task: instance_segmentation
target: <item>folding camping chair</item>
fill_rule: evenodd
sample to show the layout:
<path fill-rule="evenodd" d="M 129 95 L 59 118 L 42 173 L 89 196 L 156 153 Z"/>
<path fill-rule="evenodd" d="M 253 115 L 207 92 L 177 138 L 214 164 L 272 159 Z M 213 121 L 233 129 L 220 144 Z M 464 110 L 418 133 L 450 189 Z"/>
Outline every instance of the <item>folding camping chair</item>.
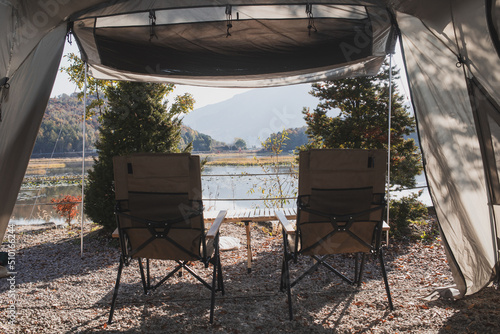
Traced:
<path fill-rule="evenodd" d="M 390 310 L 393 308 L 381 247 L 381 237 L 384 210 L 386 206 L 384 193 L 386 169 L 386 150 L 338 149 L 330 150 L 313 150 L 301 152 L 299 158 L 299 193 L 297 201 L 297 220 L 295 229 L 287 220 L 282 212 L 278 212 L 277 216 L 283 228 L 284 253 L 280 286 L 281 291 L 287 290 L 290 320 L 293 319 L 291 288 L 322 265 L 348 283 L 360 286 L 365 258 L 365 254 L 371 254 L 379 258 Z M 337 270 L 326 261 L 329 255 L 355 253 L 355 265 L 353 278 L 349 278 Z M 311 267 L 291 283 L 289 265 L 292 260 L 296 263 L 299 255 L 311 256 L 316 261 Z M 358 267 L 358 253 L 362 255 L 361 262 Z"/>
<path fill-rule="evenodd" d="M 188 154 L 136 154 L 113 158 L 116 202 L 116 213 L 121 250 L 121 255 L 108 323 L 112 321 L 123 265 L 128 266 L 133 259 L 137 259 L 142 283 L 145 294 L 157 288 L 182 268 L 192 275 L 211 291 L 210 322 L 213 320 L 216 291 L 224 292 L 221 264 L 219 256 L 219 228 L 225 216 L 225 211 L 221 211 L 208 232 L 205 231 L 201 198 L 201 174 L 199 157 Z M 177 264 L 176 268 L 152 286 L 149 265 L 149 259 L 174 260 Z M 209 263 L 213 264 L 212 280 L 211 285 L 200 277 L 186 262 L 201 261 L 208 269 Z M 146 259 L 146 275 L 144 271 L 143 259 Z"/>

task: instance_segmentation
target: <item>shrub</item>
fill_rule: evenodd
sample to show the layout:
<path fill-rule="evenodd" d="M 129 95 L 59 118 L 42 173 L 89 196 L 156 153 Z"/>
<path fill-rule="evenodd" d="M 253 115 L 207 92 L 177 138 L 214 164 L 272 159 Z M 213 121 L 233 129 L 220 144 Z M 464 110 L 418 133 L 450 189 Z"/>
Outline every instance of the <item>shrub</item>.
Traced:
<path fill-rule="evenodd" d="M 54 208 L 58 214 L 60 214 L 62 218 L 64 218 L 69 228 L 71 220 L 75 218 L 78 212 L 76 207 L 80 204 L 82 199 L 81 196 L 75 196 L 67 195 L 59 199 L 53 198 L 51 199 L 51 203 L 55 203 Z"/>
<path fill-rule="evenodd" d="M 426 207 L 418 198 L 421 195 L 422 191 L 403 197 L 397 200 L 392 200 L 390 204 L 390 217 L 389 222 L 391 235 L 397 239 L 401 239 L 405 237 L 409 237 L 413 234 L 412 225 L 418 224 L 422 225 L 427 224 L 425 220 L 428 216 L 428 211 Z"/>

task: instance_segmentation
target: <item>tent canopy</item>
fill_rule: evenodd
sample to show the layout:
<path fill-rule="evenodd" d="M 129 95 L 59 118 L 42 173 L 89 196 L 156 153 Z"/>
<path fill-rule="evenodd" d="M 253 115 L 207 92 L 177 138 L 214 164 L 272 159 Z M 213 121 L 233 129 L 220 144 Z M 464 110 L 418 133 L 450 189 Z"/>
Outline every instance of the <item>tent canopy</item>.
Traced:
<path fill-rule="evenodd" d="M 498 168 L 500 144 L 500 52 L 499 29 L 500 0 L 450 0 L 437 2 L 428 0 L 319 0 L 314 2 L 257 0 L 208 1 L 202 0 L 118 0 L 112 1 L 13 0 L 0 2 L 0 82 L 0 103 L 0 237 L 4 234 L 26 169 L 61 57 L 66 33 L 72 32 L 95 78 L 162 82 L 225 87 L 266 87 L 376 74 L 387 53 L 393 53 L 396 38 L 400 38 L 418 126 L 428 183 L 440 224 L 454 278 L 461 295 L 473 293 L 485 286 L 497 275 L 498 251 L 497 217 L 500 200 L 500 182 Z"/>
<path fill-rule="evenodd" d="M 72 28 L 86 61 L 90 64 L 93 75 L 98 78 L 112 78 L 120 80 L 160 81 L 171 81 L 188 84 L 234 87 L 262 87 L 316 81 L 334 77 L 368 75 L 376 73 L 387 53 L 394 49 L 395 30 L 391 22 L 391 13 L 385 8 L 376 6 L 316 4 L 312 5 L 299 4 L 279 5 L 251 1 L 244 4 L 219 5 L 211 3 L 194 7 L 180 7 L 174 2 L 155 4 L 154 8 L 147 6 L 111 13 L 109 8 L 85 11 L 72 17 Z"/>

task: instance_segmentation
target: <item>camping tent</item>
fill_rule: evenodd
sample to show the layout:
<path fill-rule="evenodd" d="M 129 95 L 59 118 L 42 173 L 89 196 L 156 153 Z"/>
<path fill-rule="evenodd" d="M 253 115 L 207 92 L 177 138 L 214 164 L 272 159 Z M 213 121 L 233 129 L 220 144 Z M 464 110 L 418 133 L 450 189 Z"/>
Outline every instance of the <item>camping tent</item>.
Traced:
<path fill-rule="evenodd" d="M 497 217 L 499 213 L 500 191 L 497 158 L 500 141 L 500 52 L 499 29 L 500 0 L 348 0 L 304 2 L 300 1 L 242 0 L 219 1 L 189 0 L 182 1 L 160 0 L 69 1 L 63 0 L 0 0 L 0 211 L 0 237 L 4 234 L 16 199 L 58 67 L 67 31 L 72 32 L 94 76 L 98 78 L 150 81 L 226 87 L 259 87 L 284 85 L 376 73 L 386 54 L 393 52 L 396 38 L 400 38 L 420 135 L 426 173 L 454 278 L 461 295 L 474 293 L 489 283 L 497 275 L 498 251 Z"/>

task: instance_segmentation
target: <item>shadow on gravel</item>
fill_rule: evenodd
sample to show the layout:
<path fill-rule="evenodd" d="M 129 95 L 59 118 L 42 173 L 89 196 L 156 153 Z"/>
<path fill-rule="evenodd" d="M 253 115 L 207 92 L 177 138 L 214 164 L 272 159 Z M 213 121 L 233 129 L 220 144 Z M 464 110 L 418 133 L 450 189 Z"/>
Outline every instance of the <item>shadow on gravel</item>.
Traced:
<path fill-rule="evenodd" d="M 112 325 L 106 325 L 114 286 L 96 303 L 101 311 L 98 327 L 94 327 L 93 331 L 100 332 L 104 329 L 108 332 L 133 333 L 140 332 L 175 332 L 181 329 L 183 332 L 200 333 L 220 332 L 225 333 L 257 333 L 300 332 L 331 333 L 348 317 L 357 295 L 364 289 L 351 286 L 326 270 L 320 269 L 294 287 L 292 293 L 295 320 L 289 321 L 288 314 L 287 294 L 279 291 L 279 281 L 281 266 L 281 253 L 277 251 L 264 251 L 255 253 L 252 273 L 247 273 L 245 261 L 223 266 L 226 293 L 223 297 L 219 291 L 216 296 L 214 321 L 213 325 L 209 323 L 210 291 L 188 274 L 179 278 L 177 275 L 156 290 L 144 295 L 140 278 L 137 261 L 124 269 L 124 274 L 129 276 L 120 285 L 114 317 Z M 379 292 L 365 291 L 379 310 L 380 317 L 370 319 L 365 325 L 368 331 L 377 325 L 381 318 L 387 318 L 385 292 L 382 288 Z M 368 261 L 366 280 L 379 280 L 382 287 L 383 282 L 375 261 Z M 336 261 L 341 271 L 353 269 L 354 264 L 353 257 L 338 256 Z M 166 271 L 168 261 L 159 261 L 161 264 L 152 269 L 152 276 L 158 279 L 160 274 Z M 194 267 L 199 274 L 206 279 L 211 269 L 207 270 L 197 263 Z M 245 252 L 245 249 L 233 252 L 223 252 L 222 258 L 236 257 L 238 252 Z M 295 266 L 299 271 L 308 266 L 310 260 L 306 259 Z M 87 324 L 82 324 L 70 331 L 77 332 Z"/>
<path fill-rule="evenodd" d="M 447 319 L 439 333 L 500 333 L 500 291 L 493 287 L 488 287 L 473 295 L 464 297 L 463 299 L 454 301 L 443 301 L 451 308 L 456 310 L 455 314 Z"/>
<path fill-rule="evenodd" d="M 93 272 L 110 265 L 118 264 L 119 254 L 116 241 L 103 236 L 100 230 L 88 233 L 84 237 L 84 255 L 82 259 L 81 254 L 81 248 L 79 232 L 77 229 L 68 231 L 68 236 L 53 242 L 45 242 L 30 247 L 17 250 L 16 255 L 16 284 L 44 282 L 48 284 L 55 279 L 66 276 L 75 275 L 82 275 Z M 50 228 L 24 232 L 22 234 L 31 234 L 36 238 L 37 235 L 47 232 Z M 3 289 L 1 284 L 0 282 L 0 289 Z"/>

